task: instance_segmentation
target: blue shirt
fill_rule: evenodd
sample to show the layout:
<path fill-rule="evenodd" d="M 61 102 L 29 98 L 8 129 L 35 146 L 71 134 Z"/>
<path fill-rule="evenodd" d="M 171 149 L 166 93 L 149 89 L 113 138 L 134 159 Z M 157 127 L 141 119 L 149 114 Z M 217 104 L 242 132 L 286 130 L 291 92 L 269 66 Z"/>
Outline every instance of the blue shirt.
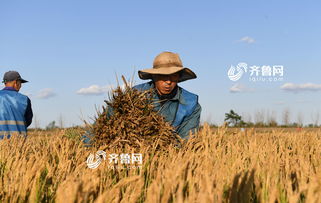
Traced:
<path fill-rule="evenodd" d="M 33 113 L 30 99 L 28 98 L 27 108 L 24 116 L 25 118 L 26 125 L 27 127 L 31 125 L 33 116 Z M 15 88 L 11 87 L 6 87 L 4 88 L 3 89 L 3 90 L 12 91 L 18 91 Z"/>
<path fill-rule="evenodd" d="M 157 94 L 154 84 L 150 81 L 150 88 L 155 90 L 154 91 L 153 97 L 154 103 L 154 109 L 160 113 L 165 119 L 165 120 L 173 125 L 177 114 L 178 107 L 180 103 L 185 103 L 185 101 L 182 95 L 182 88 L 178 86 L 176 92 L 177 93 L 173 95 L 168 99 L 164 100 L 160 98 L 161 96 Z M 198 128 L 200 123 L 201 107 L 199 103 L 197 101 L 197 104 L 192 113 L 184 118 L 184 120 L 177 126 L 176 131 L 180 136 L 181 138 L 185 139 L 189 138 L 189 132 L 195 132 Z"/>
<path fill-rule="evenodd" d="M 165 120 L 173 125 L 174 121 L 175 121 L 178 109 L 180 103 L 186 103 L 182 95 L 182 87 L 177 87 L 176 93 L 170 98 L 165 101 L 161 100 L 159 95 L 157 94 L 155 89 L 154 84 L 151 83 L 150 89 L 151 88 L 155 90 L 153 95 L 154 107 L 155 111 L 158 111 L 165 119 Z M 197 100 L 197 103 L 192 113 L 184 117 L 183 121 L 176 127 L 176 131 L 182 139 L 189 139 L 189 132 L 194 132 L 198 129 L 200 122 L 201 107 Z M 90 147 L 92 143 L 92 137 L 94 136 L 91 131 L 87 131 L 83 136 L 83 141 L 86 147 Z M 109 106 L 107 115 L 108 117 L 113 115 L 113 110 Z"/>

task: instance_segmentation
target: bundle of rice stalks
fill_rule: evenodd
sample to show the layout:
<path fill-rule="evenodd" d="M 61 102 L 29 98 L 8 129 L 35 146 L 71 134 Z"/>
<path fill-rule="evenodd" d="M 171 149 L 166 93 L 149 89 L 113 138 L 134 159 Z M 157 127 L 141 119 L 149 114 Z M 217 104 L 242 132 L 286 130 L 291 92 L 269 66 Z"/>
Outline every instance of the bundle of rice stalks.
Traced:
<path fill-rule="evenodd" d="M 104 149 L 122 149 L 130 147 L 131 148 L 140 149 L 141 147 L 152 146 L 156 149 L 164 149 L 171 145 L 176 145 L 180 143 L 180 137 L 174 132 L 174 128 L 167 122 L 165 120 L 163 116 L 154 111 L 152 95 L 152 90 L 142 92 L 135 89 L 131 88 L 123 77 L 125 85 L 123 89 L 119 86 L 110 93 L 109 98 L 109 102 L 105 100 L 106 106 L 103 107 L 103 111 L 99 113 L 93 126 L 94 135 L 94 144 L 97 148 L 104 146 Z"/>

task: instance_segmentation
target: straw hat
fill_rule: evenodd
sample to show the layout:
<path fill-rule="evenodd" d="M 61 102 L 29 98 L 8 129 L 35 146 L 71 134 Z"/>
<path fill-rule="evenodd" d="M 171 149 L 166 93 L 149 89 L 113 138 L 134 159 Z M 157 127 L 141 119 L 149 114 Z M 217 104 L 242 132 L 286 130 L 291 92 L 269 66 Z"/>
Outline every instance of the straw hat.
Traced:
<path fill-rule="evenodd" d="M 164 75 L 168 75 L 180 72 L 180 78 L 178 82 L 187 81 L 185 80 L 193 79 L 197 77 L 195 73 L 191 70 L 188 68 L 184 67 L 180 58 L 179 55 L 171 52 L 163 52 L 157 56 L 154 60 L 153 64 L 153 68 L 147 69 L 142 70 L 138 71 L 139 77 L 143 80 L 152 79 L 152 75 L 159 74 Z"/>

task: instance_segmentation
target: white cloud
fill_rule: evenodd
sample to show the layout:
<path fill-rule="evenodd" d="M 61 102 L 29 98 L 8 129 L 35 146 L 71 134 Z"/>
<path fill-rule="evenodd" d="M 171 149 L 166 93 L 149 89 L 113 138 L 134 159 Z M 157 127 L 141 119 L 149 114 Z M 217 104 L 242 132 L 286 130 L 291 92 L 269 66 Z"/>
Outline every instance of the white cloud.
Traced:
<path fill-rule="evenodd" d="M 54 89 L 46 88 L 41 90 L 40 90 L 36 97 L 40 99 L 46 99 L 56 96 L 56 95 L 53 90 Z"/>
<path fill-rule="evenodd" d="M 255 43 L 255 39 L 248 36 L 246 36 L 242 38 L 238 41 L 240 42 L 244 42 L 250 44 Z"/>
<path fill-rule="evenodd" d="M 253 89 L 248 88 L 245 86 L 241 84 L 237 84 L 233 85 L 230 89 L 230 92 L 233 93 L 249 92 L 253 91 Z"/>
<path fill-rule="evenodd" d="M 83 88 L 79 89 L 76 93 L 80 95 L 101 95 L 107 93 L 111 90 L 112 86 L 102 86 L 96 85 L 92 85 L 86 88 Z"/>
<path fill-rule="evenodd" d="M 312 91 L 321 91 L 321 84 L 306 83 L 302 84 L 284 83 L 280 88 L 285 91 L 299 93 L 297 92 Z"/>

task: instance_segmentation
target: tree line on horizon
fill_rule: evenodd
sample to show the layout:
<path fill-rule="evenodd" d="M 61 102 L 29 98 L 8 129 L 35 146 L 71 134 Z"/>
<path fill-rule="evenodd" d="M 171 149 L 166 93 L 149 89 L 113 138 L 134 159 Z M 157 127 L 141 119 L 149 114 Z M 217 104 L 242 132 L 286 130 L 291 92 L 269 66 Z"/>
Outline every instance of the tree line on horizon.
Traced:
<path fill-rule="evenodd" d="M 255 117 L 256 117 L 254 122 L 250 121 L 244 121 L 243 116 L 240 115 L 233 110 L 232 109 L 227 113 L 225 113 L 225 117 L 224 122 L 225 122 L 227 126 L 232 127 L 309 127 L 311 128 L 316 127 L 320 127 L 319 122 L 320 117 L 319 112 L 315 114 L 312 119 L 313 119 L 314 123 L 312 123 L 304 125 L 303 122 L 303 116 L 301 113 L 299 114 L 296 122 L 290 122 L 290 111 L 287 109 L 283 111 L 282 119 L 282 123 L 278 123 L 276 117 L 272 115 L 268 116 L 268 118 L 265 118 L 265 116 L 263 112 L 259 112 L 259 111 L 255 113 Z"/>

